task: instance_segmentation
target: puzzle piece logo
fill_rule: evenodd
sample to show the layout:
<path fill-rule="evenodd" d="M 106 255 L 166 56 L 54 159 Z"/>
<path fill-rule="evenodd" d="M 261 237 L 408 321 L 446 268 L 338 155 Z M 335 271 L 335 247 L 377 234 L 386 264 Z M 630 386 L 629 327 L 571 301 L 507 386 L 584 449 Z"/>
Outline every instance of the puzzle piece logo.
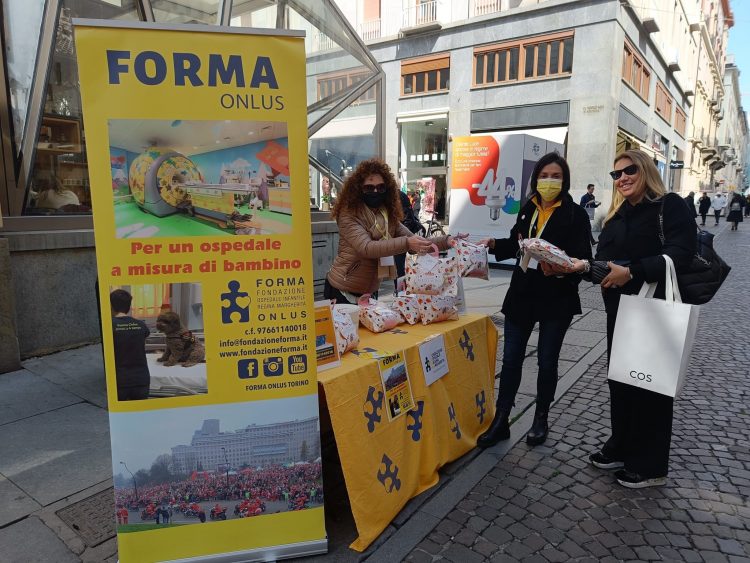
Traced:
<path fill-rule="evenodd" d="M 411 417 L 413 421 L 413 424 L 408 424 L 406 428 L 412 432 L 412 437 L 413 441 L 417 442 L 421 439 L 422 419 L 424 411 L 424 401 L 418 401 L 417 408 L 407 412 L 407 416 Z"/>
<path fill-rule="evenodd" d="M 464 352 L 467 358 L 471 361 L 475 361 L 475 356 L 473 352 L 473 345 L 470 337 L 465 328 L 462 335 L 459 339 L 459 344 L 461 348 Z"/>
<path fill-rule="evenodd" d="M 368 411 L 365 407 L 363 410 L 364 415 L 367 420 L 368 433 L 374 432 L 376 423 L 381 422 L 382 418 L 381 411 L 383 407 L 383 403 L 384 395 L 382 391 L 377 391 L 374 387 L 370 386 L 368 390 L 368 394 L 364 406 L 371 405 L 371 409 Z"/>
<path fill-rule="evenodd" d="M 450 421 L 454 423 L 451 427 L 451 431 L 456 435 L 456 439 L 461 439 L 461 432 L 459 424 L 456 415 L 455 409 L 453 403 L 451 402 L 448 408 L 448 412 Z"/>
<path fill-rule="evenodd" d="M 222 307 L 221 315 L 223 324 L 245 323 L 250 321 L 250 309 L 249 305 L 242 305 L 242 303 L 249 303 L 249 293 L 240 290 L 240 282 L 233 280 L 228 283 L 228 292 L 220 295 L 222 302 L 227 302 Z"/>
<path fill-rule="evenodd" d="M 479 419 L 480 424 L 483 424 L 484 416 L 486 412 L 485 403 L 486 405 L 485 391 L 483 390 L 475 395 L 475 400 L 477 408 L 477 416 Z"/>
<path fill-rule="evenodd" d="M 425 357 L 424 363 L 425 373 L 429 373 L 431 370 L 432 369 L 429 358 L 427 357 Z"/>
<path fill-rule="evenodd" d="M 401 482 L 398 478 L 398 471 L 399 469 L 387 455 L 383 454 L 381 462 L 385 470 L 381 471 L 379 467 L 377 474 L 377 477 L 388 493 L 393 492 L 394 488 L 398 491 L 401 486 Z M 390 486 L 386 485 L 386 480 L 390 480 Z"/>
<path fill-rule="evenodd" d="M 389 331 L 392 334 L 408 334 L 408 332 L 400 329 L 398 328 L 396 328 Z"/>
<path fill-rule="evenodd" d="M 354 355 L 358 356 L 364 353 L 372 353 L 377 352 L 377 350 L 373 348 L 370 347 L 366 347 L 362 349 L 355 349 L 351 351 Z"/>

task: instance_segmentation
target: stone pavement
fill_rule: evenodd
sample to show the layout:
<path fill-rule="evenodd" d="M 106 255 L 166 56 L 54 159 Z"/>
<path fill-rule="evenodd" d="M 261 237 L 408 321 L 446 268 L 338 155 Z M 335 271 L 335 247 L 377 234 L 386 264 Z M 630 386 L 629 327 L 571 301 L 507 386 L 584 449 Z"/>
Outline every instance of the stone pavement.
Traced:
<path fill-rule="evenodd" d="M 750 277 L 750 230 L 731 231 L 722 223 L 714 246 L 734 268 L 724 287 L 712 302 L 702 308 L 698 335 L 684 390 L 676 403 L 668 485 L 661 488 L 630 490 L 618 485 L 610 472 L 594 469 L 586 459 L 609 436 L 608 389 L 606 383 L 606 355 L 599 358 L 552 407 L 550 437 L 543 447 L 531 448 L 519 441 L 529 424 L 514 424 L 510 443 L 486 450 L 464 469 L 476 483 L 452 504 L 425 508 L 426 525 L 395 534 L 374 553 L 371 560 L 446 561 L 631 561 L 750 561 L 750 350 L 747 346 L 750 323 L 747 306 L 747 281 Z"/>

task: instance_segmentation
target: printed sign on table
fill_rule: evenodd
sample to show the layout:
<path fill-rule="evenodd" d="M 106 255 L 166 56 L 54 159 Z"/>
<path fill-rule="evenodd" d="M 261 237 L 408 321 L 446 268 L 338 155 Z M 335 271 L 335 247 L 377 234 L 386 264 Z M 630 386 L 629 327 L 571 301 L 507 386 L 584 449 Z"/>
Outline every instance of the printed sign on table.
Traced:
<path fill-rule="evenodd" d="M 425 381 L 428 386 L 436 381 L 448 373 L 449 369 L 445 347 L 445 343 L 443 335 L 437 335 L 430 338 L 419 345 L 419 351 L 422 368 L 425 377 Z"/>
<path fill-rule="evenodd" d="M 316 338 L 315 342 L 316 348 L 317 367 L 318 371 L 327 369 L 338 366 L 341 364 L 333 318 L 333 312 L 330 300 L 324 300 L 315 302 L 315 320 Z"/>
<path fill-rule="evenodd" d="M 316 374 L 314 303 L 310 225 L 308 185 L 304 39 L 301 33 L 256 34 L 244 29 L 77 20 L 75 31 L 91 184 L 110 422 L 119 555 L 121 563 L 181 560 L 201 561 L 231 552 L 233 560 L 278 557 L 280 545 L 287 556 L 326 552 Z M 274 198 L 290 203 L 274 207 Z"/>
<path fill-rule="evenodd" d="M 406 364 L 403 352 L 398 352 L 384 357 L 377 358 L 381 379 L 383 385 L 389 420 L 393 420 L 403 415 L 414 407 L 414 402 Z"/>

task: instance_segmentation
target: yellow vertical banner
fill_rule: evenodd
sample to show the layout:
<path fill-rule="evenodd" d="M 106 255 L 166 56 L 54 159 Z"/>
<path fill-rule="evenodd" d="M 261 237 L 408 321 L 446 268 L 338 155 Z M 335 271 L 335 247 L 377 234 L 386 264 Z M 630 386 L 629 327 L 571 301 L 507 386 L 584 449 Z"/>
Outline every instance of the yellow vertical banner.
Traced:
<path fill-rule="evenodd" d="M 242 560 L 289 557 L 326 551 L 318 412 L 307 152 L 305 58 L 303 33 L 185 25 L 166 26 L 76 20 L 75 31 L 92 197 L 110 420 L 119 556 L 120 562 Z"/>

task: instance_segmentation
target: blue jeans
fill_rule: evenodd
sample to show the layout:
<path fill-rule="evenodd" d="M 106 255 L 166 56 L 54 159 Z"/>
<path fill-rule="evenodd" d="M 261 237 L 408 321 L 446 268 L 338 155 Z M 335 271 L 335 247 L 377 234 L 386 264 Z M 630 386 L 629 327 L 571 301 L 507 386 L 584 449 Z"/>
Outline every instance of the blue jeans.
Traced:
<path fill-rule="evenodd" d="M 509 413 L 512 408 L 521 380 L 523 363 L 526 353 L 527 344 L 536 322 L 532 320 L 505 318 L 504 339 L 503 364 L 500 376 L 500 383 L 496 409 Z M 567 318 L 539 320 L 539 336 L 537 352 L 538 362 L 537 397 L 537 410 L 548 410 L 554 398 L 558 379 L 558 360 L 564 337 L 572 320 L 572 316 Z"/>

